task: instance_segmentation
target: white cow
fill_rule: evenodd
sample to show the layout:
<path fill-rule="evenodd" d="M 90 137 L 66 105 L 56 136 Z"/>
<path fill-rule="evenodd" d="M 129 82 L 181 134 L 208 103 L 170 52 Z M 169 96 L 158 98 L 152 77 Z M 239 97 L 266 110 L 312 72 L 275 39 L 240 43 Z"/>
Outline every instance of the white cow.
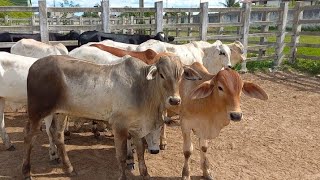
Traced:
<path fill-rule="evenodd" d="M 22 39 L 12 46 L 10 52 L 13 54 L 25 56 L 29 57 L 40 58 L 50 55 L 66 55 L 68 54 L 68 50 L 67 49 L 63 44 L 59 43 L 55 45 L 51 45 L 41 42 L 31 39 Z"/>
<path fill-rule="evenodd" d="M 0 122 L 0 126 L 1 136 L 7 150 L 13 150 L 15 149 L 10 140 L 8 135 L 5 130 L 4 113 L 5 101 L 14 103 L 17 105 L 26 105 L 27 101 L 27 76 L 29 68 L 37 59 L 35 58 L 26 57 L 18 55 L 14 55 L 6 52 L 0 52 L 0 118 L 1 116 Z"/>
<path fill-rule="evenodd" d="M 70 51 L 68 55 L 72 57 L 82 59 L 99 64 L 116 64 L 121 62 L 125 59 L 127 59 L 127 57 L 121 57 L 116 56 L 104 51 L 97 49 L 99 48 L 88 46 L 82 46 L 77 48 L 76 48 L 71 51 Z"/>

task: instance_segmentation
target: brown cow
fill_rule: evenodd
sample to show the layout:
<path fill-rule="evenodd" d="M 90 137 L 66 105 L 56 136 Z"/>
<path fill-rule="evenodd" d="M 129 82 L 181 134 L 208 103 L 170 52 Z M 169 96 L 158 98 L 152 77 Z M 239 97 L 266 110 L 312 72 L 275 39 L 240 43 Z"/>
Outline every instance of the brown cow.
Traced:
<path fill-rule="evenodd" d="M 183 66 L 179 58 L 175 56 L 162 56 L 157 63 L 153 65 L 148 65 L 134 58 L 129 58 L 121 63 L 114 65 L 106 65 L 96 64 L 77 59 L 67 56 L 48 56 L 37 61 L 30 67 L 27 80 L 28 110 L 29 120 L 25 128 L 25 137 L 24 139 L 25 147 L 22 172 L 25 179 L 31 179 L 30 174 L 31 167 L 30 162 L 30 154 L 35 135 L 39 132 L 41 119 L 56 113 L 64 114 L 87 118 L 107 121 L 111 124 L 113 131 L 117 158 L 121 174 L 120 179 L 126 179 L 125 171 L 126 167 L 126 157 L 127 149 L 126 141 L 129 134 L 133 137 L 137 148 L 140 175 L 145 178 L 149 177 L 144 160 L 144 147 L 142 142 L 142 138 L 152 131 L 158 128 L 163 124 L 162 113 L 165 108 L 169 108 L 180 104 L 179 85 L 183 77 L 190 80 L 196 80 L 201 78 L 199 74 L 190 67 Z M 76 174 L 70 162 L 64 146 L 64 137 L 63 133 L 65 124 L 64 118 L 58 118 L 51 127 L 54 135 L 53 137 L 66 172 L 72 174 Z"/>
<path fill-rule="evenodd" d="M 106 46 L 102 44 L 92 44 L 89 46 L 93 46 L 98 48 L 102 50 L 110 53 L 116 56 L 121 57 L 128 55 L 132 56 L 133 57 L 137 58 L 148 64 L 154 64 L 155 62 L 154 58 L 158 53 L 150 49 L 148 49 L 144 51 L 132 51 L 124 50 L 122 49 L 109 46 Z"/>
<path fill-rule="evenodd" d="M 182 173 L 182 177 L 187 180 L 190 179 L 189 161 L 193 150 L 193 146 L 191 140 L 191 131 L 193 131 L 199 139 L 201 150 L 201 168 L 205 179 L 214 179 L 210 173 L 210 164 L 206 154 L 208 147 L 208 140 L 217 137 L 221 129 L 232 121 L 240 121 L 242 117 L 242 113 L 240 107 L 240 98 L 241 90 L 245 95 L 262 100 L 267 100 L 268 96 L 264 91 L 264 90 L 254 83 L 243 81 L 238 73 L 230 69 L 222 70 L 216 75 L 209 74 L 207 70 L 199 63 L 194 63 L 191 67 L 197 71 L 203 78 L 202 80 L 190 82 L 182 80 L 180 88 L 180 92 L 182 103 L 177 112 L 180 114 L 181 126 L 183 137 L 183 149 L 185 161 Z"/>

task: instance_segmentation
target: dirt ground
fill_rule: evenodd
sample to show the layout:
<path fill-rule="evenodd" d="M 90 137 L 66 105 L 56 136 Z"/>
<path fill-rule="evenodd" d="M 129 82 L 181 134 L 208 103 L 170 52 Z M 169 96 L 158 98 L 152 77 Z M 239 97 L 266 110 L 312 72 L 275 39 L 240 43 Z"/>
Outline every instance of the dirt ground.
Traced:
<path fill-rule="evenodd" d="M 218 138 L 212 140 L 208 151 L 214 176 L 217 179 L 320 179 L 320 78 L 285 72 L 267 73 L 246 74 L 242 75 L 245 80 L 253 81 L 263 87 L 269 95 L 269 101 L 259 101 L 242 95 L 242 107 L 244 118 L 241 122 L 231 122 L 229 126 L 223 129 Z M 49 163 L 48 150 L 48 140 L 45 132 L 38 136 L 32 155 L 32 171 L 36 180 L 49 179 L 118 179 L 118 169 L 112 137 L 103 137 L 96 141 L 90 132 L 86 131 L 81 133 L 73 133 L 66 143 L 68 152 L 71 162 L 79 175 L 71 178 L 62 173 L 61 165 L 53 165 Z M 173 180 L 180 179 L 184 159 L 182 151 L 182 140 L 179 122 L 168 128 L 168 145 L 166 150 L 157 155 L 146 154 L 146 161 L 149 172 L 153 179 L 162 180 L 166 179 Z M 21 179 L 21 166 L 23 150 L 23 127 L 27 118 L 26 114 L 6 113 L 6 119 L 7 131 L 17 149 L 13 152 L 5 151 L 4 145 L 0 143 L 0 179 Z M 200 179 L 201 173 L 199 165 L 200 159 L 198 141 L 193 135 L 195 150 L 191 157 L 191 169 L 192 179 Z M 135 170 L 129 175 L 130 179 L 139 179 L 137 165 Z"/>

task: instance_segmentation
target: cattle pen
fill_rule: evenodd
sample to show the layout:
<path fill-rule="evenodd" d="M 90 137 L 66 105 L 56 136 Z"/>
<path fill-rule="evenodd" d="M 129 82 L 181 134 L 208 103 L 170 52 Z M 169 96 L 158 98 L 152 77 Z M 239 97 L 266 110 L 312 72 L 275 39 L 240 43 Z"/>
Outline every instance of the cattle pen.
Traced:
<path fill-rule="evenodd" d="M 213 178 L 218 180 L 253 179 L 273 180 L 277 179 L 320 180 L 320 110 L 320 0 L 318 5 L 312 5 L 311 1 L 269 0 L 267 2 L 278 2 L 274 5 L 266 4 L 267 0 L 253 0 L 238 7 L 226 8 L 214 8 L 205 0 L 201 0 L 197 8 L 167 8 L 165 2 L 156 0 L 152 8 L 114 8 L 110 6 L 111 0 L 101 0 L 101 4 L 96 7 L 48 7 L 46 0 L 40 0 L 37 7 L 24 7 L 20 6 L 0 7 L 0 32 L 7 31 L 11 33 L 27 33 L 40 35 L 43 42 L 50 44 L 62 43 L 68 47 L 79 46 L 78 41 L 50 41 L 49 36 L 53 33 L 67 33 L 72 30 L 80 32 L 95 30 L 113 33 L 153 35 L 161 31 L 176 38 L 169 46 L 174 46 L 200 40 L 211 42 L 219 40 L 226 44 L 239 40 L 244 44 L 248 63 L 242 63 L 242 70 L 250 73 L 238 73 L 244 83 L 253 83 L 259 85 L 268 95 L 267 101 L 250 98 L 244 89 L 241 94 L 241 105 L 242 121 L 231 121 L 219 132 L 219 136 L 208 141 L 209 146 L 204 146 L 195 134 L 198 130 L 192 129 L 194 133 L 189 139 L 193 142 L 193 151 L 185 151 L 183 128 L 183 116 L 176 115 L 167 126 L 167 147 L 156 155 L 145 151 L 145 160 L 151 180 L 180 180 L 183 175 L 186 155 L 191 157 L 189 161 L 191 180 L 204 179 L 202 169 L 210 167 Z M 43 123 L 37 134 L 37 140 L 33 139 L 31 176 L 33 180 L 86 180 L 117 179 L 121 175 L 119 171 L 115 138 L 106 125 L 89 123 L 83 119 L 78 122 L 70 121 L 70 133 L 64 137 L 62 132 L 60 136 L 64 138 L 65 149 L 76 172 L 71 177 L 63 168 L 62 157 L 53 161 L 51 157 L 61 155 L 61 151 L 53 152 Z M 29 67 L 19 63 L 10 63 L 7 59 L 14 60 L 15 53 L 1 52 L 1 48 L 9 48 L 17 42 L 4 42 L 0 41 L 0 113 L 4 114 L 0 125 L 0 179 L 23 179 L 21 171 L 26 147 L 25 135 L 28 128 L 25 123 L 30 121 L 26 106 L 17 110 L 9 100 L 5 101 L 1 94 L 5 86 L 14 87 L 6 91 L 11 95 L 18 91 L 24 91 L 27 87 L 17 85 L 25 76 L 20 76 L 22 71 L 30 73 Z M 72 91 L 90 91 L 93 95 L 80 95 L 77 99 L 88 100 L 73 104 L 89 106 L 91 110 L 100 109 L 101 100 L 115 99 L 124 112 L 133 111 L 145 116 L 143 112 L 127 108 L 128 100 L 131 93 L 125 92 L 120 88 L 112 94 L 107 90 L 91 91 L 92 87 L 88 86 L 90 82 L 83 79 L 89 76 L 84 67 L 89 65 L 83 62 L 72 65 L 68 72 L 68 76 L 73 76 L 78 85 L 77 87 L 63 88 Z M 286 69 L 288 64 L 294 65 L 302 61 L 317 64 L 315 74 L 304 74 L 296 70 Z M 134 160 L 127 161 L 134 169 L 126 171 L 127 179 L 141 180 L 137 149 L 134 154 Z M 41 82 L 33 83 L 35 94 L 41 89 L 45 92 L 54 91 L 54 88 L 47 88 L 46 81 L 52 82 L 57 77 L 47 72 L 50 76 Z M 212 86 L 219 92 L 219 96 L 226 96 L 227 101 L 231 99 L 230 95 L 225 95 L 228 91 L 221 82 Z M 196 109 L 196 101 L 191 101 L 189 110 L 198 113 L 191 119 L 197 124 L 201 124 L 201 117 Z M 6 146 L 1 129 L 4 125 L 14 148 L 10 150 Z M 270 63 L 267 70 L 250 71 L 252 64 L 263 64 Z M 208 100 L 200 109 L 212 112 L 218 108 Z M 11 12 L 27 12 L 32 15 L 27 18 L 10 17 Z M 31 65 L 36 58 L 18 57 L 16 62 L 25 62 Z M 152 96 L 158 92 L 147 93 L 147 88 L 140 88 L 134 92 Z M 99 17 L 84 17 L 78 14 L 82 12 L 95 12 Z M 39 68 L 43 73 L 57 65 L 46 64 Z M 122 80 L 133 81 L 128 78 L 115 78 L 109 81 L 115 85 Z M 33 80 L 37 81 L 43 74 L 33 70 Z M 53 14 L 77 14 L 69 17 L 60 17 Z M 93 134 L 92 126 L 96 126 L 101 135 Z M 19 74 L 10 64 L 20 66 Z M 207 132 L 209 128 L 203 125 L 199 131 Z M 60 122 L 54 121 L 52 131 L 56 128 Z M 203 162 L 203 152 L 207 153 L 207 159 Z M 107 83 L 101 81 L 97 86 L 105 86 Z M 2 12 L 10 13 L 1 19 Z M 93 48 L 93 54 L 99 54 L 97 49 Z M 108 76 L 100 73 L 98 79 Z M 54 93 L 47 93 L 49 97 L 54 97 Z M 219 99 L 215 104 L 224 104 Z M 133 72 L 128 68 L 124 68 L 126 72 Z M 198 83 L 188 79 L 188 83 Z M 105 55 L 101 53 L 103 59 L 107 59 Z M 2 80 L 8 78 L 10 83 Z M 103 72 L 100 68 L 95 72 Z M 241 66 L 236 66 L 237 71 Z M 119 74 L 124 73 L 119 69 Z M 61 78 L 68 77 L 64 74 Z M 41 55 L 46 54 L 38 51 Z"/>
<path fill-rule="evenodd" d="M 84 31 L 95 30 L 107 32 L 117 32 L 133 34 L 135 30 L 139 30 L 143 29 L 151 34 L 163 31 L 171 35 L 175 35 L 175 43 L 181 43 L 199 40 L 211 41 L 215 40 L 230 41 L 239 40 L 244 44 L 245 54 L 249 54 L 247 61 L 273 60 L 273 67 L 278 67 L 286 56 L 290 62 L 294 62 L 298 58 L 302 58 L 314 60 L 320 60 L 320 56 L 313 56 L 302 54 L 298 52 L 299 48 L 319 48 L 320 44 L 304 43 L 299 43 L 300 35 L 307 35 L 318 36 L 317 32 L 302 31 L 302 26 L 320 26 L 320 16 L 309 17 L 306 20 L 303 15 L 305 11 L 312 11 L 312 13 L 320 13 L 320 5 L 306 5 L 298 1 L 293 7 L 289 8 L 289 1 L 281 1 L 280 7 L 268 6 L 264 3 L 268 0 L 255 1 L 261 5 L 255 6 L 250 3 L 243 3 L 243 6 L 238 8 L 210 8 L 207 2 L 201 2 L 199 8 L 164 8 L 163 1 L 156 1 L 153 8 L 113 8 L 109 6 L 109 0 L 103 0 L 100 7 L 47 7 L 46 1 L 39 0 L 38 7 L 34 7 L 0 6 L 0 12 L 31 12 L 37 14 L 28 19 L 20 19 L 20 23 L 22 21 L 28 22 L 21 25 L 13 22 L 19 20 L 6 17 L 2 19 L 1 31 L 28 33 L 40 32 L 42 42 L 48 42 L 48 36 L 49 32 L 54 32 L 75 30 L 80 32 Z M 89 12 L 96 12 L 100 14 L 100 18 L 93 18 L 75 17 L 60 19 L 57 17 L 48 17 L 47 13 L 56 13 L 58 12 L 62 13 Z M 122 16 L 117 17 L 113 14 L 132 13 L 138 13 L 140 12 L 149 12 L 153 14 L 149 17 L 144 17 Z M 15 42 L 0 42 L 0 48 L 7 48 L 12 46 Z M 65 46 L 76 45 L 77 41 L 61 41 Z M 170 13 L 176 13 L 176 16 L 170 16 Z M 54 44 L 58 42 L 53 41 L 49 43 Z M 178 15 L 182 13 L 183 11 L 185 15 Z M 285 52 L 284 49 L 290 49 Z M 289 38 L 291 42 L 287 42 Z"/>

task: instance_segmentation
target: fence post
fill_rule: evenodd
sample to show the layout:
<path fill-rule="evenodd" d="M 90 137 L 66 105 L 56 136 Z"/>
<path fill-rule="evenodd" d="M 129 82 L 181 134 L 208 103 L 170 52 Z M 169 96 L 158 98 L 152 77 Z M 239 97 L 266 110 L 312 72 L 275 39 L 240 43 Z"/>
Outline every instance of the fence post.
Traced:
<path fill-rule="evenodd" d="M 303 18 L 303 11 L 301 10 L 302 2 L 296 2 L 296 4 L 294 10 L 294 16 L 292 24 L 293 24 L 292 31 L 293 35 L 292 33 L 291 43 L 290 43 L 292 47 L 291 48 L 290 53 L 289 57 L 290 55 L 289 61 L 290 63 L 294 63 L 296 59 L 297 51 L 297 46 L 299 42 L 301 29 L 301 24 L 299 24 L 299 20 Z"/>
<path fill-rule="evenodd" d="M 288 2 L 282 2 L 280 6 L 281 10 L 279 13 L 279 19 L 278 30 L 276 46 L 275 50 L 276 54 L 275 60 L 274 60 L 273 64 L 273 68 L 276 69 L 280 66 L 282 61 L 284 57 L 283 52 L 285 45 L 285 41 L 284 43 L 286 32 L 286 28 L 288 12 Z"/>
<path fill-rule="evenodd" d="M 164 31 L 163 30 L 163 1 L 158 1 L 154 3 L 154 5 L 156 9 L 156 33 Z"/>
<path fill-rule="evenodd" d="M 265 12 L 267 11 L 263 12 L 262 13 L 262 21 L 269 21 L 269 18 L 270 12 Z M 269 31 L 269 25 L 263 25 L 261 26 L 261 30 L 260 32 L 264 33 Z M 260 37 L 260 45 L 264 45 L 267 42 L 267 38 L 265 37 Z M 265 55 L 266 49 L 259 49 L 259 55 L 258 57 L 260 58 Z M 264 5 L 265 8 L 267 4 L 267 2 L 264 2 L 260 1 L 259 4 L 260 5 Z"/>
<path fill-rule="evenodd" d="M 156 33 L 161 32 L 163 32 L 163 2 L 162 0 L 160 1 L 155 2 L 156 16 Z"/>
<path fill-rule="evenodd" d="M 243 3 L 242 10 L 243 11 L 242 16 L 244 16 L 240 19 L 242 19 L 242 25 L 243 23 L 241 30 L 241 41 L 244 47 L 244 55 L 247 56 L 248 42 L 249 31 L 250 25 L 251 6 L 251 2 L 247 2 L 249 3 Z M 247 72 L 246 63 L 246 61 L 243 61 L 241 65 L 241 72 Z"/>
<path fill-rule="evenodd" d="M 39 21 L 40 29 L 41 41 L 47 43 L 49 43 L 49 37 L 48 24 L 47 13 L 46 0 L 40 0 L 38 1 L 39 7 Z"/>
<path fill-rule="evenodd" d="M 110 23 L 109 25 L 110 19 L 110 13 L 109 0 L 102 0 L 101 2 L 102 12 L 101 17 L 102 15 L 102 26 L 103 32 L 108 33 L 110 33 Z"/>
<path fill-rule="evenodd" d="M 193 21 L 192 12 L 189 12 L 188 15 L 188 23 L 191 23 L 192 25 Z M 191 37 L 192 35 L 192 28 L 189 27 L 188 30 L 188 37 Z M 190 40 L 189 42 L 191 42 Z"/>
<path fill-rule="evenodd" d="M 204 41 L 208 40 L 207 39 L 208 20 L 208 2 L 201 2 L 200 5 L 200 22 L 201 26 L 200 31 L 200 39 Z"/>

